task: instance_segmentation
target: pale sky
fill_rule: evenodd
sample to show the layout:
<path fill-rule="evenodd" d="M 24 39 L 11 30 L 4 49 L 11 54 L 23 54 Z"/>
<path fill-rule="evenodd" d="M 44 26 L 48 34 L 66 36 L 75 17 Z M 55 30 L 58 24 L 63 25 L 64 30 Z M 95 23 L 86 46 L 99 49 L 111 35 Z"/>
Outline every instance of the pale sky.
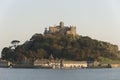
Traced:
<path fill-rule="evenodd" d="M 54 26 L 54 25 L 58 25 L 60 21 L 64 21 L 65 25 L 68 26 L 73 25 L 77 27 L 77 33 L 80 35 L 86 36 L 90 36 L 91 38 L 103 41 L 105 41 L 109 42 L 113 44 L 120 45 L 120 0 L 0 0 L 0 51 L 6 46 L 10 46 L 11 44 L 9 43 L 13 40 L 20 40 L 22 44 L 23 43 L 27 40 L 28 40 L 36 33 L 43 33 L 45 27 Z"/>

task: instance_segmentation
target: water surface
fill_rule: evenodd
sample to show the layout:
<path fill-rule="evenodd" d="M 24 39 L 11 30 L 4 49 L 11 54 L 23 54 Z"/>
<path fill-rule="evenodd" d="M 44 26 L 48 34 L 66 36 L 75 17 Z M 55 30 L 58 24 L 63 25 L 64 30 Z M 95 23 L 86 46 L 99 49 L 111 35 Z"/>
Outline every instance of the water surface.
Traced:
<path fill-rule="evenodd" d="M 66 69 L 67 70 L 63 69 L 53 69 L 55 70 L 51 69 L 16 69 L 4 68 L 0 68 L 0 80 L 120 80 L 120 68 L 104 69 L 74 69 L 72 70 Z"/>

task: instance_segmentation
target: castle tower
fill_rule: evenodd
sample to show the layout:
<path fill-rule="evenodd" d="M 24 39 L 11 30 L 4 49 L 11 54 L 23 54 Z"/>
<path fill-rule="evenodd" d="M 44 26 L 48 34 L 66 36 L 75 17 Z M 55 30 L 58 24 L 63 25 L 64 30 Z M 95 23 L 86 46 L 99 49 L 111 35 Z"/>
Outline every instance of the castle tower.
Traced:
<path fill-rule="evenodd" d="M 60 28 L 63 28 L 64 26 L 64 22 L 61 21 L 60 24 Z"/>
<path fill-rule="evenodd" d="M 48 34 L 48 31 L 46 27 L 44 33 L 44 34 Z"/>
<path fill-rule="evenodd" d="M 71 28 L 71 32 L 75 37 L 76 33 L 76 28 L 77 27 L 73 26 Z"/>

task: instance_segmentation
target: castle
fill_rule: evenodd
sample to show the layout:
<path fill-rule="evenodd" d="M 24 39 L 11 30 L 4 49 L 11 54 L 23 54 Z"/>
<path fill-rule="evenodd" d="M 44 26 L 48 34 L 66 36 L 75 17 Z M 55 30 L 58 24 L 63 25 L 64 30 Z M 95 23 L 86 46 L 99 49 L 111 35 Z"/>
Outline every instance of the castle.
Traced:
<path fill-rule="evenodd" d="M 69 34 L 75 36 L 76 34 L 76 27 L 74 26 L 69 26 L 71 27 L 65 26 L 64 25 L 64 21 L 63 23 L 61 20 L 60 25 L 56 26 L 50 26 L 48 31 L 46 27 L 44 32 L 45 36 L 47 34 L 60 34 L 65 35 Z"/>

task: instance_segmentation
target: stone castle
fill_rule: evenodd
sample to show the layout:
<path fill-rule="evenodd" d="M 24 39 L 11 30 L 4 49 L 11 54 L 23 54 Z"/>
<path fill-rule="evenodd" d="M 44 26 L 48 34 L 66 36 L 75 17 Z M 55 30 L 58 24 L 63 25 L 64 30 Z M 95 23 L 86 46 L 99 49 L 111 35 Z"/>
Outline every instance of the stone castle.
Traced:
<path fill-rule="evenodd" d="M 74 26 L 69 26 L 71 27 L 65 26 L 64 25 L 64 21 L 63 23 L 61 20 L 60 25 L 56 26 L 50 26 L 48 31 L 46 27 L 44 32 L 45 36 L 47 34 L 60 34 L 65 35 L 69 34 L 75 36 L 76 34 L 76 27 Z"/>

